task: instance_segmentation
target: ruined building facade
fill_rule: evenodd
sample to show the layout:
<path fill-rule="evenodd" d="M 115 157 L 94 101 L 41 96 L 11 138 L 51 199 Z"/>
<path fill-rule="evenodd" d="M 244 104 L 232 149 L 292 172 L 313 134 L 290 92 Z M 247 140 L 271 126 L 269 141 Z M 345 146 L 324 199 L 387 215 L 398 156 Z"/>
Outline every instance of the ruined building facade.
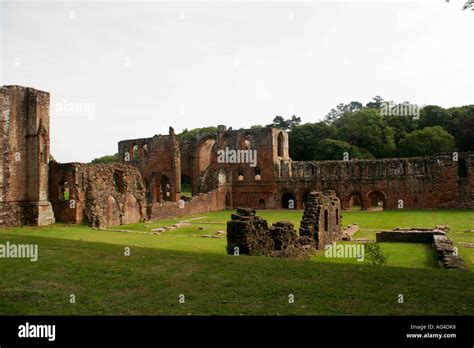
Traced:
<path fill-rule="evenodd" d="M 288 132 L 274 128 L 261 128 L 234 130 L 219 125 L 217 131 L 180 139 L 171 127 L 168 134 L 120 141 L 117 148 L 121 162 L 112 164 L 49 163 L 49 93 L 18 86 L 4 86 L 0 91 L 0 225 L 47 224 L 56 220 L 71 223 L 86 223 L 92 226 L 105 227 L 142 221 L 241 207 L 257 209 L 303 209 L 309 193 L 314 190 L 321 192 L 333 191 L 342 209 L 350 209 L 354 204 L 364 209 L 474 208 L 474 154 L 460 152 L 456 159 L 451 153 L 427 157 L 363 160 L 306 162 L 292 161 L 289 155 Z M 183 181 L 191 185 L 191 193 L 183 193 Z"/>

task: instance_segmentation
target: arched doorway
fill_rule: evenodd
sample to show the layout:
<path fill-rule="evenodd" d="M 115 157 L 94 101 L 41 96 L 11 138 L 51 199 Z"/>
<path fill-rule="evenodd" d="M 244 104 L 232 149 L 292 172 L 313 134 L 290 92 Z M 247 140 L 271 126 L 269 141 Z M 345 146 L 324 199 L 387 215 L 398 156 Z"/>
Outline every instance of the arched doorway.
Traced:
<path fill-rule="evenodd" d="M 287 209 L 295 209 L 296 207 L 296 203 L 294 194 L 290 192 L 285 192 L 287 193 L 283 193 L 281 200 L 282 206 L 282 208 Z"/>
<path fill-rule="evenodd" d="M 367 200 L 369 204 L 369 205 L 368 209 L 375 210 L 384 210 L 386 207 L 386 196 L 384 192 L 377 190 L 372 190 L 374 191 L 370 191 L 367 195 Z"/>
<path fill-rule="evenodd" d="M 259 209 L 265 209 L 265 201 L 264 199 L 260 199 L 259 202 Z"/>
<path fill-rule="evenodd" d="M 181 175 L 181 196 L 191 197 L 192 195 L 192 183 L 190 177 L 186 175 Z"/>
<path fill-rule="evenodd" d="M 168 177 L 162 174 L 160 182 L 161 184 L 161 195 L 160 200 L 169 201 L 171 200 L 171 188 L 170 186 Z"/>
<path fill-rule="evenodd" d="M 354 193 L 352 193 L 348 198 L 348 204 L 347 206 L 348 210 L 362 210 L 365 208 L 364 204 L 363 197 L 360 193 L 356 192 Z"/>

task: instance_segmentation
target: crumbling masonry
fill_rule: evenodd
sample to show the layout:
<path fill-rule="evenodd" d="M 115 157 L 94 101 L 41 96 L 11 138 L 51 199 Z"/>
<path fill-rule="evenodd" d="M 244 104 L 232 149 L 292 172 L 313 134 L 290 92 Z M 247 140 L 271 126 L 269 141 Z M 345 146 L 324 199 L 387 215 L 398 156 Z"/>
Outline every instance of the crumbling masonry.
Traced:
<path fill-rule="evenodd" d="M 274 223 L 272 227 L 268 227 L 267 221 L 255 215 L 255 210 L 239 208 L 236 214 L 231 215 L 232 220 L 227 223 L 227 253 L 234 254 L 261 255 L 279 257 L 288 257 L 305 258 L 310 256 L 312 251 L 319 249 L 324 249 L 325 245 L 341 240 L 342 236 L 340 202 L 333 191 L 329 191 L 324 194 L 320 192 L 311 191 L 307 198 L 299 235 L 295 232 L 293 223 L 283 221 Z"/>
<path fill-rule="evenodd" d="M 427 157 L 365 160 L 306 162 L 292 161 L 289 155 L 288 133 L 276 128 L 261 128 L 234 130 L 222 125 L 215 131 L 180 140 L 171 127 L 166 135 L 119 141 L 118 148 L 121 163 L 97 165 L 74 163 L 61 164 L 49 161 L 49 93 L 19 86 L 2 86 L 0 90 L 0 226 L 11 226 L 28 224 L 41 225 L 52 223 L 56 220 L 71 223 L 86 223 L 92 226 L 102 227 L 238 207 L 257 209 L 303 209 L 308 193 L 314 190 L 321 192 L 332 190 L 340 202 L 339 213 L 328 212 L 335 220 L 342 210 L 358 204 L 362 209 L 459 208 L 474 208 L 474 155 L 470 153 L 459 153 L 455 160 L 451 153 Z M 218 161 L 218 151 L 226 150 L 253 151 L 256 157 L 255 164 Z M 321 229 L 321 220 L 311 223 L 303 221 L 302 234 Z M 332 237 L 329 231 L 320 233 L 314 239 L 317 244 L 327 243 Z M 182 195 L 182 185 L 185 181 L 191 185 L 191 196 Z M 318 212 L 307 213 L 316 216 Z"/>

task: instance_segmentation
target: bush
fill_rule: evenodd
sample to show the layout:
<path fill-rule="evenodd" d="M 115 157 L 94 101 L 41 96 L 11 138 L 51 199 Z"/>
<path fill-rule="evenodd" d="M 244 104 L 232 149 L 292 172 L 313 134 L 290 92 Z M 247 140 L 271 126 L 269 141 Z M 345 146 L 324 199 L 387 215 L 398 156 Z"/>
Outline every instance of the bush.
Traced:
<path fill-rule="evenodd" d="M 376 243 L 367 243 L 369 244 L 365 244 L 365 256 L 370 264 L 373 265 L 383 265 L 387 262 L 388 256 L 384 254 L 380 246 L 380 244 Z"/>

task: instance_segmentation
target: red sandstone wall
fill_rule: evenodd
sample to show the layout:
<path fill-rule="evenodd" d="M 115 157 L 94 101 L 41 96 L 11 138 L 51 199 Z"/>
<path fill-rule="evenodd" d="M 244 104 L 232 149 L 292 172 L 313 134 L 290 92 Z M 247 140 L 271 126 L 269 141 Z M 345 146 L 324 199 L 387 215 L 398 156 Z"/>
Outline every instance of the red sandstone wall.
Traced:
<path fill-rule="evenodd" d="M 225 209 L 225 192 L 213 191 L 212 192 L 200 194 L 197 196 L 193 196 L 192 200 L 185 203 L 183 208 L 180 208 L 180 202 L 170 202 L 154 203 L 151 208 L 151 220 L 185 216 L 195 214 L 201 214 Z"/>

